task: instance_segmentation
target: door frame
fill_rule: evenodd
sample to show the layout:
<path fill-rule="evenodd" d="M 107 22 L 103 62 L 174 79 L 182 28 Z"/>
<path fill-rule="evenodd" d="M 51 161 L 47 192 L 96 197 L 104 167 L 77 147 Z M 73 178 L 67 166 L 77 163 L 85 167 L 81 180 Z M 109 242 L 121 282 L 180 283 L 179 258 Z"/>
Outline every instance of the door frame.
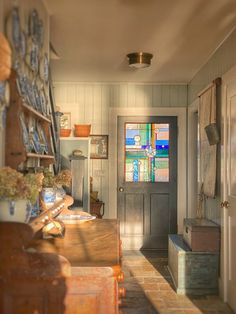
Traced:
<path fill-rule="evenodd" d="M 221 201 L 227 200 L 227 147 L 227 132 L 228 134 L 227 125 L 227 120 L 228 116 L 227 109 L 227 88 L 229 84 L 236 81 L 236 66 L 232 68 L 222 76 L 222 102 L 221 117 L 221 188 Z M 224 303 L 228 301 L 228 286 L 229 260 L 228 237 L 229 233 L 228 226 L 228 213 L 225 207 L 221 211 L 221 251 L 220 288 L 220 294 L 224 301 Z"/>
<path fill-rule="evenodd" d="M 177 171 L 178 175 L 177 180 L 177 227 L 178 233 L 183 233 L 183 220 L 186 216 L 186 205 L 187 195 L 186 190 L 187 168 L 187 160 L 186 156 L 187 148 L 187 138 L 186 119 L 187 107 L 171 107 L 165 108 L 161 107 L 151 108 L 139 108 L 110 108 L 109 113 L 109 162 L 109 218 L 117 219 L 117 120 L 118 116 L 177 116 L 178 133 L 177 136 L 178 142 Z"/>

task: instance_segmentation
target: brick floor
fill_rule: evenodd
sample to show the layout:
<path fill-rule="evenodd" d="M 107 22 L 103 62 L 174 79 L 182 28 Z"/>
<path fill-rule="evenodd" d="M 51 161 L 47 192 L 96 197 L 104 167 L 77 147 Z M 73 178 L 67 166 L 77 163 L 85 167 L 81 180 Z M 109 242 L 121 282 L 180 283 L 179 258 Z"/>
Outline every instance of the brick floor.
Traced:
<path fill-rule="evenodd" d="M 218 296 L 193 296 L 177 295 L 175 291 L 173 283 L 167 267 L 168 261 L 166 252 L 150 251 L 128 251 L 124 250 L 123 252 L 122 267 L 125 274 L 125 281 L 123 285 L 126 289 L 126 298 L 122 300 L 122 314 L 153 314 L 157 313 L 164 314 L 231 314 L 233 313 L 227 305 L 228 304 L 223 303 Z"/>

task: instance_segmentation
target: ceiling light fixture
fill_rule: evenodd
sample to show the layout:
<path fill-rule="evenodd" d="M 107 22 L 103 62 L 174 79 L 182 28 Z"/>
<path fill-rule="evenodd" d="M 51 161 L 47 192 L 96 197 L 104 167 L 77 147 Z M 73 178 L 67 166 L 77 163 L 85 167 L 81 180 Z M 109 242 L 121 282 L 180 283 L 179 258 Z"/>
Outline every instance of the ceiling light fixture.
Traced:
<path fill-rule="evenodd" d="M 128 54 L 127 53 L 127 57 L 129 61 L 129 65 L 130 67 L 139 68 L 137 69 L 142 68 L 149 67 L 151 63 L 151 60 L 153 56 L 152 54 L 143 52 L 137 52 Z"/>

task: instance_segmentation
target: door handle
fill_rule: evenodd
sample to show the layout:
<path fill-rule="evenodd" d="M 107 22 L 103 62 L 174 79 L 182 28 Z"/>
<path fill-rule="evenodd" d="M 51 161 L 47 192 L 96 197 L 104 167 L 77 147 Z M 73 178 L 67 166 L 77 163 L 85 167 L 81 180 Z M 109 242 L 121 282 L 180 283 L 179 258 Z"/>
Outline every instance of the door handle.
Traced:
<path fill-rule="evenodd" d="M 225 202 L 221 202 L 220 206 L 222 207 L 220 208 L 224 208 L 224 207 L 228 209 L 230 207 L 230 203 L 227 201 L 223 201 Z"/>
<path fill-rule="evenodd" d="M 124 190 L 124 188 L 123 187 L 119 187 L 119 192 L 123 192 Z"/>

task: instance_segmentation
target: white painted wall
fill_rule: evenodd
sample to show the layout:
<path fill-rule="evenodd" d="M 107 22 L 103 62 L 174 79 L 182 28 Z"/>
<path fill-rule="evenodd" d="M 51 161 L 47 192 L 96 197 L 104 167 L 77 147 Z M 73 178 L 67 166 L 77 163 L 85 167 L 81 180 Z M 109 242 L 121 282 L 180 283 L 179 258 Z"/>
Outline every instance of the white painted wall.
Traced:
<path fill-rule="evenodd" d="M 228 71 L 234 66 L 236 65 L 235 50 L 236 52 L 236 27 L 233 32 L 228 36 L 217 50 L 213 54 L 209 59 L 207 63 L 201 67 L 201 68 L 192 79 L 189 83 L 188 88 L 188 102 L 189 106 L 197 97 L 197 94 L 202 90 L 216 78 L 221 76 Z"/>
<path fill-rule="evenodd" d="M 122 108 L 128 114 L 132 108 L 143 109 L 148 110 L 161 107 L 168 108 L 172 107 L 174 112 L 177 107 L 187 106 L 187 90 L 186 85 L 158 85 L 130 83 L 96 83 L 54 82 L 54 89 L 56 105 L 59 106 L 62 112 L 71 112 L 71 125 L 79 123 L 91 123 L 92 127 L 91 134 L 108 134 L 110 138 L 109 142 L 111 143 L 113 134 L 111 131 L 109 109 L 114 108 Z M 109 144 L 109 160 L 91 160 L 91 175 L 93 178 L 93 190 L 100 192 L 98 197 L 105 202 L 105 217 L 116 217 L 116 205 L 108 199 L 111 197 L 109 177 L 113 176 L 113 171 L 116 166 L 116 161 L 110 159 L 116 149 L 113 144 Z M 186 156 L 184 156 L 184 164 L 186 167 Z M 155 110 L 156 114 L 158 114 L 158 110 Z M 186 137 L 186 133 L 182 136 Z"/>

